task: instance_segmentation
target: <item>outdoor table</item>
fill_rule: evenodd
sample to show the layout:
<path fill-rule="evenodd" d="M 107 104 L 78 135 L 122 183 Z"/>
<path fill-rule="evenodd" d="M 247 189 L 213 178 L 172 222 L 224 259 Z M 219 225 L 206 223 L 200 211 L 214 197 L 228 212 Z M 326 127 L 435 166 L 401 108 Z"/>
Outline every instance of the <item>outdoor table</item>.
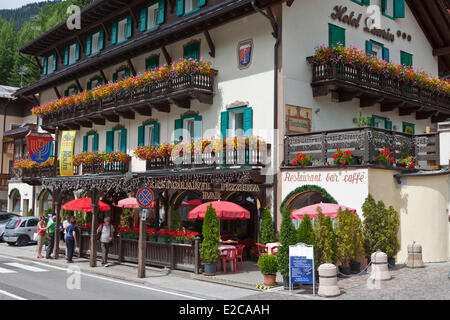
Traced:
<path fill-rule="evenodd" d="M 276 253 L 279 246 L 281 246 L 280 242 L 276 242 L 272 243 L 267 243 L 266 246 L 268 249 L 268 253 L 271 254 Z"/>
<path fill-rule="evenodd" d="M 217 248 L 221 251 L 221 255 L 225 255 L 224 250 L 227 249 L 235 249 L 236 247 L 232 245 L 228 245 L 224 244 L 226 245 L 221 245 Z M 231 271 L 234 272 L 233 265 L 231 262 Z"/>

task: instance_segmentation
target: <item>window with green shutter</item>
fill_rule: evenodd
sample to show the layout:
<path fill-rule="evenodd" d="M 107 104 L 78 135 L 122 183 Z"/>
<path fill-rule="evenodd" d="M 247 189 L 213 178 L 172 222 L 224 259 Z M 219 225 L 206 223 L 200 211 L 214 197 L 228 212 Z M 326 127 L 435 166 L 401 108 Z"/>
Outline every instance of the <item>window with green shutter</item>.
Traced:
<path fill-rule="evenodd" d="M 411 135 L 415 134 L 415 124 L 406 122 L 403 122 L 402 125 L 402 130 L 404 133 L 413 134 Z"/>
<path fill-rule="evenodd" d="M 53 53 L 52 55 L 45 57 L 42 60 L 42 64 L 43 68 L 42 73 L 45 75 L 53 73 L 55 70 L 56 72 L 57 62 L 57 57 L 56 53 Z"/>
<path fill-rule="evenodd" d="M 80 56 L 80 46 L 79 42 L 75 42 L 65 47 L 64 61 L 64 65 L 71 65 L 75 63 L 79 60 Z"/>
<path fill-rule="evenodd" d="M 413 65 L 413 55 L 409 53 L 402 51 L 400 51 L 401 60 L 401 64 L 407 66 L 412 67 Z"/>
<path fill-rule="evenodd" d="M 144 125 L 138 127 L 138 146 L 150 145 L 159 144 L 160 142 L 160 124 L 156 122 L 150 122 L 146 123 L 142 124 Z"/>
<path fill-rule="evenodd" d="M 221 113 L 221 133 L 223 138 L 230 136 L 252 136 L 253 118 L 253 111 L 251 107 L 242 106 L 242 107 L 231 108 Z"/>
<path fill-rule="evenodd" d="M 331 24 L 329 24 L 329 46 L 336 46 L 341 45 L 345 46 L 346 44 L 345 33 L 345 29 L 335 25 Z"/>
<path fill-rule="evenodd" d="M 43 59 L 42 57 L 42 73 L 43 75 L 47 75 L 48 73 L 48 57 L 44 57 Z"/>
<path fill-rule="evenodd" d="M 102 85 L 103 80 L 101 79 L 103 78 L 96 76 L 98 77 L 91 78 L 87 83 L 87 90 L 90 90 Z"/>
<path fill-rule="evenodd" d="M 178 16 L 187 15 L 193 13 L 197 11 L 202 7 L 206 5 L 206 0 L 177 0 L 177 9 L 176 13 Z"/>
<path fill-rule="evenodd" d="M 133 25 L 133 21 L 131 16 L 127 16 L 127 17 L 113 23 L 111 29 L 111 43 L 114 44 L 119 44 L 128 40 L 132 35 Z"/>
<path fill-rule="evenodd" d="M 376 41 L 371 40 L 367 40 L 366 43 L 366 52 L 372 55 L 387 61 L 390 61 L 390 53 L 389 49 L 384 46 L 383 44 Z"/>
<path fill-rule="evenodd" d="M 187 141 L 193 139 L 197 139 L 201 138 L 203 133 L 202 130 L 202 116 L 193 114 L 195 115 L 186 115 L 181 117 L 175 120 L 175 138 L 178 142 L 180 140 Z"/>
<path fill-rule="evenodd" d="M 154 29 L 160 24 L 164 23 L 165 17 L 165 0 L 157 0 L 152 2 L 149 6 L 142 8 L 140 12 L 140 31 L 143 32 Z"/>
<path fill-rule="evenodd" d="M 130 69 L 125 67 L 118 70 L 113 74 L 113 82 L 114 82 L 130 77 Z"/>
<path fill-rule="evenodd" d="M 94 132 L 89 132 L 91 133 L 87 133 L 83 138 L 83 152 L 97 152 L 98 150 L 98 133 Z"/>
<path fill-rule="evenodd" d="M 159 55 L 153 55 L 145 60 L 145 69 L 148 71 L 150 71 L 154 69 L 159 67 Z"/>
<path fill-rule="evenodd" d="M 106 150 L 109 154 L 110 153 L 114 151 L 120 151 L 126 153 L 127 149 L 127 129 L 125 128 L 115 128 L 111 131 L 107 131 L 106 134 Z"/>
<path fill-rule="evenodd" d="M 105 30 L 101 29 L 100 30 L 87 36 L 86 39 L 86 56 L 89 56 L 97 53 L 103 50 L 104 44 L 104 31 Z"/>
<path fill-rule="evenodd" d="M 392 120 L 391 122 L 388 118 L 375 115 L 373 115 L 371 119 L 371 126 L 377 128 L 392 130 Z"/>
<path fill-rule="evenodd" d="M 185 59 L 189 59 L 198 60 L 200 55 L 200 43 L 197 41 L 185 46 L 184 47 L 184 51 L 183 56 Z"/>
<path fill-rule="evenodd" d="M 381 0 L 381 6 L 382 14 L 387 17 L 393 19 L 400 18 L 404 18 L 405 16 L 405 0 Z"/>
<path fill-rule="evenodd" d="M 76 85 L 72 85 L 68 87 L 64 92 L 64 96 L 67 97 L 77 94 L 78 94 L 78 87 Z"/>

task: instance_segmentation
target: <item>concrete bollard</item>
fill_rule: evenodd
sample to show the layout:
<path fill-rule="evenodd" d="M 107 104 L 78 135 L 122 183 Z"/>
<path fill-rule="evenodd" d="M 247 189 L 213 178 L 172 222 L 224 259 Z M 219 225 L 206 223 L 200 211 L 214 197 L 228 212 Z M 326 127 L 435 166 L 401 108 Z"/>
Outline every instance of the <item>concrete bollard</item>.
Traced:
<path fill-rule="evenodd" d="M 369 278 L 375 280 L 390 280 L 391 278 L 390 274 L 388 269 L 387 256 L 385 253 L 381 252 L 376 252 L 371 255 L 372 268 L 371 266 L 371 274 Z"/>
<path fill-rule="evenodd" d="M 318 295 L 324 297 L 331 297 L 340 295 L 340 290 L 337 284 L 337 273 L 336 266 L 332 264 L 326 263 L 319 266 L 318 270 L 319 276 L 319 286 Z"/>
<path fill-rule="evenodd" d="M 422 247 L 421 245 L 417 243 L 412 243 L 414 244 L 410 244 L 407 246 L 408 254 L 407 267 L 412 268 L 423 268 L 424 266 L 423 260 L 422 257 Z"/>

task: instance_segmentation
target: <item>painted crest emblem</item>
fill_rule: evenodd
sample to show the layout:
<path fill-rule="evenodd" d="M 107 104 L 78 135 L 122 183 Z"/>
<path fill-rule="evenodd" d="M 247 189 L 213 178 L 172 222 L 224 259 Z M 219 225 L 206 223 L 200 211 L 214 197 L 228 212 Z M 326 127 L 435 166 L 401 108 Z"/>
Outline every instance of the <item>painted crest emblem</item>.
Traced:
<path fill-rule="evenodd" d="M 253 41 L 251 40 L 244 40 L 246 41 L 241 41 L 238 46 L 238 52 L 239 68 L 242 69 L 248 68 L 250 65 L 252 60 L 253 46 Z"/>
<path fill-rule="evenodd" d="M 32 132 L 27 135 L 28 150 L 31 160 L 36 161 L 34 162 L 40 163 L 45 162 L 50 156 L 51 151 L 52 147 L 53 139 L 51 135 L 46 133 L 40 133 Z"/>

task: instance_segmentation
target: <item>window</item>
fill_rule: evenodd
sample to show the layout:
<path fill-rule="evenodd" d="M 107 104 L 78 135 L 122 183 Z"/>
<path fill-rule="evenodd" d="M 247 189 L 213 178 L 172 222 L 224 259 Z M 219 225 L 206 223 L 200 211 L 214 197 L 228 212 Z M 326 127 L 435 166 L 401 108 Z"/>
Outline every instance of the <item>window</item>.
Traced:
<path fill-rule="evenodd" d="M 45 75 L 53 73 L 56 69 L 57 63 L 57 57 L 56 53 L 55 53 L 51 55 L 43 58 L 42 60 L 43 74 Z"/>
<path fill-rule="evenodd" d="M 345 29 L 334 25 L 333 24 L 329 24 L 329 46 L 338 46 L 339 44 L 345 46 Z"/>
<path fill-rule="evenodd" d="M 415 134 L 415 124 L 406 122 L 403 122 L 402 125 L 402 130 L 404 133 L 411 134 Z"/>
<path fill-rule="evenodd" d="M 377 128 L 392 130 L 392 121 L 389 121 L 387 118 L 375 115 L 373 115 L 371 119 L 371 126 Z"/>
<path fill-rule="evenodd" d="M 244 106 L 245 107 L 238 107 L 230 109 L 221 113 L 221 132 L 223 138 L 227 137 L 240 136 L 249 136 L 252 134 L 253 114 L 252 108 Z"/>
<path fill-rule="evenodd" d="M 98 77 L 95 77 L 88 81 L 87 86 L 87 90 L 90 90 L 102 85 L 102 78 Z"/>
<path fill-rule="evenodd" d="M 146 64 L 145 69 L 148 71 L 150 71 L 154 69 L 159 67 L 159 55 L 155 55 L 146 59 L 145 64 Z"/>
<path fill-rule="evenodd" d="M 184 141 L 193 139 L 197 139 L 202 137 L 202 117 L 199 115 L 187 115 L 175 120 L 175 139 L 179 139 Z"/>
<path fill-rule="evenodd" d="M 127 17 L 121 20 L 114 23 L 113 22 L 112 29 L 111 40 L 112 44 L 117 44 L 125 41 L 129 39 L 132 35 L 132 18 L 131 16 L 127 16 Z"/>
<path fill-rule="evenodd" d="M 155 122 L 148 122 L 138 127 L 138 146 L 149 145 L 158 144 L 160 143 L 159 139 L 160 127 L 159 123 Z"/>
<path fill-rule="evenodd" d="M 351 1 L 361 5 L 370 5 L 370 0 L 351 0 Z"/>
<path fill-rule="evenodd" d="M 113 151 L 119 151 L 126 152 L 127 148 L 127 129 L 123 128 L 116 128 L 111 131 L 107 131 L 106 134 L 106 151 L 109 153 Z"/>
<path fill-rule="evenodd" d="M 143 32 L 154 29 L 160 24 L 164 23 L 165 5 L 165 0 L 157 0 L 147 7 L 141 9 L 140 16 L 140 31 Z"/>
<path fill-rule="evenodd" d="M 77 94 L 78 94 L 78 87 L 74 85 L 70 86 L 64 91 L 64 96 L 67 97 Z"/>
<path fill-rule="evenodd" d="M 39 221 L 40 220 L 35 219 L 31 219 L 27 221 L 27 227 L 33 227 L 37 226 L 37 225 Z"/>
<path fill-rule="evenodd" d="M 401 64 L 407 66 L 412 67 L 413 65 L 413 55 L 403 51 L 400 51 L 401 60 Z"/>
<path fill-rule="evenodd" d="M 194 42 L 185 46 L 184 47 L 184 53 L 183 55 L 185 59 L 189 59 L 198 60 L 200 55 L 200 44 L 197 40 L 196 42 Z"/>
<path fill-rule="evenodd" d="M 95 54 L 103 50 L 104 44 L 104 30 L 102 29 L 90 35 L 86 38 L 86 56 L 88 56 L 92 54 Z"/>
<path fill-rule="evenodd" d="M 83 137 L 83 152 L 93 152 L 98 151 L 98 133 L 92 132 L 89 133 Z"/>
<path fill-rule="evenodd" d="M 372 55 L 384 60 L 389 61 L 390 59 L 389 49 L 385 47 L 384 46 L 384 45 L 378 42 L 371 40 L 367 40 L 366 43 L 366 52 Z"/>
<path fill-rule="evenodd" d="M 64 65 L 71 65 L 78 61 L 80 56 L 80 46 L 78 42 L 76 42 L 66 47 L 65 50 Z"/>
<path fill-rule="evenodd" d="M 405 0 L 381 0 L 381 10 L 384 16 L 386 16 L 392 19 L 400 18 L 404 18 L 405 16 Z"/>
<path fill-rule="evenodd" d="M 200 7 L 204 6 L 206 4 L 206 0 L 177 0 L 177 15 L 179 16 L 189 14 L 194 12 L 200 9 Z"/>
<path fill-rule="evenodd" d="M 113 82 L 119 81 L 126 78 L 130 77 L 130 69 L 128 68 L 121 68 L 113 74 Z"/>

